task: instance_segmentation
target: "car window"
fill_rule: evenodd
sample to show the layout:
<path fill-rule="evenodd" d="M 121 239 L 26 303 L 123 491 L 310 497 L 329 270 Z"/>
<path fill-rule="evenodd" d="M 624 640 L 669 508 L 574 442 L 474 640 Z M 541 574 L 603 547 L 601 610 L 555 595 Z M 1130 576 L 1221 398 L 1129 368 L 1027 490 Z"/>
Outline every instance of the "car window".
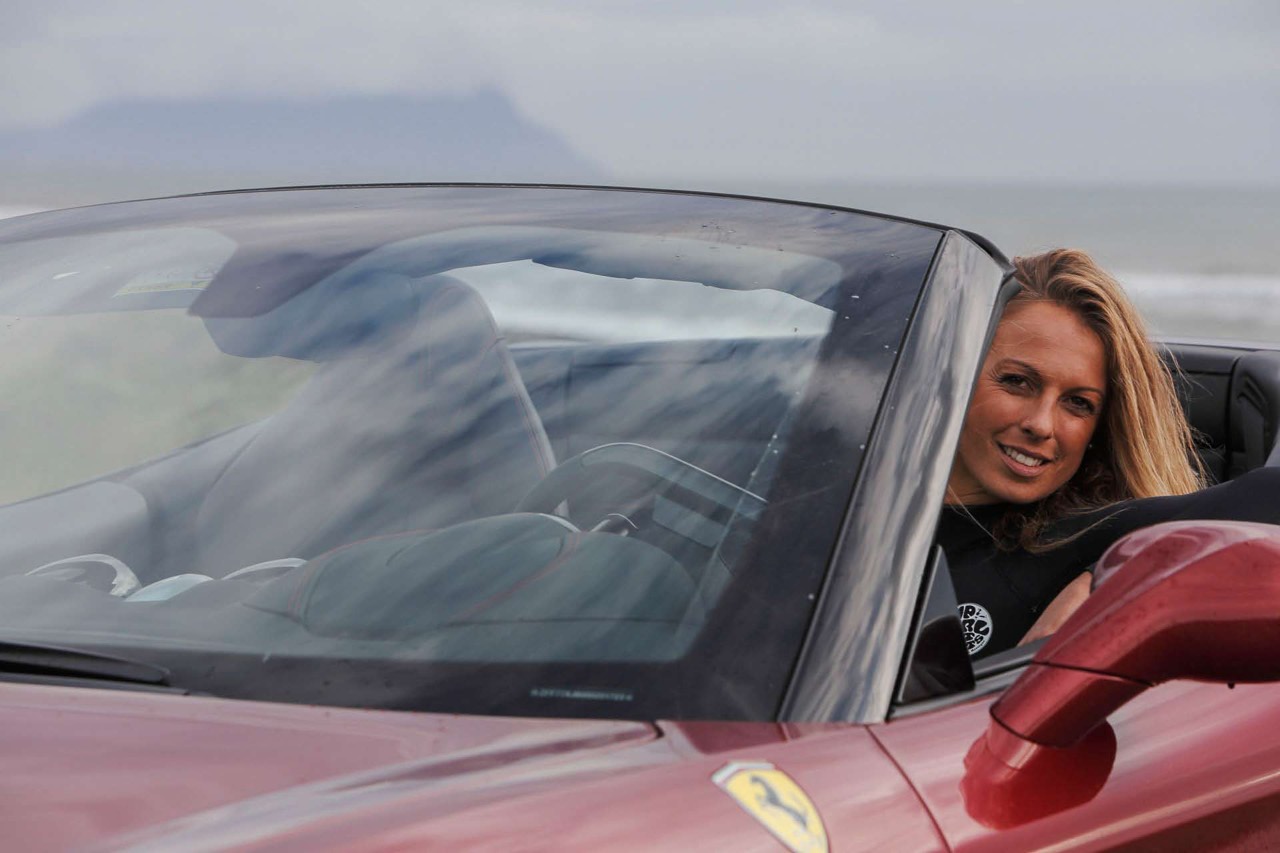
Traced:
<path fill-rule="evenodd" d="M 618 716 L 769 715 L 802 638 L 875 411 L 936 236 L 855 214 L 808 211 L 808 227 L 791 208 L 703 199 L 622 202 L 552 191 L 479 195 L 441 189 L 403 206 L 348 192 L 342 205 L 304 194 L 138 204 L 138 214 L 68 212 L 0 231 L 0 390 L 19 415 L 0 428 L 0 453 L 12 460 L 0 503 L 0 636 L 102 650 L 166 667 L 177 686 L 248 698 L 488 713 Z M 746 656 L 769 678 L 743 680 L 721 662 Z M 878 265 L 914 259 L 892 288 Z M 900 227 L 911 237 L 896 256 L 882 251 Z"/>

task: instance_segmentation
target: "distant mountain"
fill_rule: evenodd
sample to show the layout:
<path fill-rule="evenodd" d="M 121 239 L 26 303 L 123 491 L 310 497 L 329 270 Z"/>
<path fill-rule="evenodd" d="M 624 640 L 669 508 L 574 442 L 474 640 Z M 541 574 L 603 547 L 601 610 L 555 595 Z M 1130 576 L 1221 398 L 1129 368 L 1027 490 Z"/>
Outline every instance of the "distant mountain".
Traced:
<path fill-rule="evenodd" d="M 434 180 L 589 181 L 600 177 L 602 170 L 573 149 L 567 141 L 523 115 L 500 92 L 486 91 L 471 95 L 430 97 L 392 96 L 351 96 L 311 100 L 289 99 L 219 99 L 119 102 L 100 106 L 54 127 L 0 132 L 0 173 L 102 170 L 125 174 L 185 174 L 279 176 L 279 182 L 429 181 Z"/>

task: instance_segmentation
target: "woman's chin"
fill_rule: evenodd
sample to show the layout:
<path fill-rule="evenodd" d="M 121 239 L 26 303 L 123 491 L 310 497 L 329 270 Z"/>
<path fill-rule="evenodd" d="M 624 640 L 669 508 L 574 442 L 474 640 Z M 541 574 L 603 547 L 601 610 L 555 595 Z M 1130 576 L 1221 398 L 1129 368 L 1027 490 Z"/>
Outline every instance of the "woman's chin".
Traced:
<path fill-rule="evenodd" d="M 1057 489 L 1056 485 L 1044 483 L 1008 482 L 1006 481 L 989 490 L 1003 502 L 1014 504 L 1030 504 L 1035 503 L 1050 495 Z"/>

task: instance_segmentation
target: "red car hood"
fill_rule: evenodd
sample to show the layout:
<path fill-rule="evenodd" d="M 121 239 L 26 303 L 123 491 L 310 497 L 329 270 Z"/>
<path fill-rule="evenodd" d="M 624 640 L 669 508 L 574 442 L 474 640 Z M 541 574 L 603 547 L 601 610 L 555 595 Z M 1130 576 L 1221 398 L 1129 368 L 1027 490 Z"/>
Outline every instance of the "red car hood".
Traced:
<path fill-rule="evenodd" d="M 314 817 L 306 812 L 332 804 L 332 792 L 385 791 L 399 783 L 450 779 L 451 788 L 473 801 L 496 798 L 525 779 L 589 772 L 594 765 L 618 766 L 617 754 L 655 739 L 656 728 L 643 723 L 505 719 L 325 708 L 75 688 L 0 684 L 0 835 L 7 849 L 48 849 L 147 842 L 173 836 L 221 847 L 280 833 L 279 821 L 304 822 Z M 485 770 L 502 768 L 498 779 Z"/>

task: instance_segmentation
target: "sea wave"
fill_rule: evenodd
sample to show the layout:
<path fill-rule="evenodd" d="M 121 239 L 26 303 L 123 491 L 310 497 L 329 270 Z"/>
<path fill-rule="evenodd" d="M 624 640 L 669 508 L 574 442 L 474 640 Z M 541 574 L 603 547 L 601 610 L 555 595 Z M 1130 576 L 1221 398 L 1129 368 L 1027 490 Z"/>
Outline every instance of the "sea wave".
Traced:
<path fill-rule="evenodd" d="M 1146 320 L 1153 334 L 1163 337 L 1215 339 L 1257 342 L 1280 342 L 1280 275 L 1248 274 L 1197 274 L 1129 272 L 1116 274 Z"/>

